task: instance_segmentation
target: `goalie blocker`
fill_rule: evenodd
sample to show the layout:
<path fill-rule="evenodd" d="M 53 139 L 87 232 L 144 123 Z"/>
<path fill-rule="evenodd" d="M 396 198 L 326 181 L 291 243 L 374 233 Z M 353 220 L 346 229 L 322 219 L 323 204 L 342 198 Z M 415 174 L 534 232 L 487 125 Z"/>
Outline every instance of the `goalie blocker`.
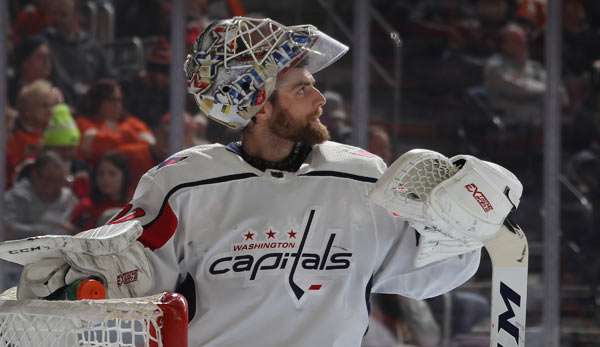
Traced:
<path fill-rule="evenodd" d="M 420 234 L 419 249 L 415 262 L 418 267 L 485 246 L 491 258 L 493 267 L 492 281 L 490 347 L 524 346 L 528 260 L 528 247 L 525 235 L 517 225 L 510 222 L 506 217 L 518 206 L 523 186 L 512 173 L 499 165 L 481 160 L 472 156 L 460 155 L 449 159 L 438 152 L 417 149 L 408 152 L 395 161 L 378 181 L 368 197 L 395 215 L 406 219 Z"/>
<path fill-rule="evenodd" d="M 106 288 L 108 298 L 140 297 L 146 294 L 152 286 L 153 272 L 143 246 L 138 239 L 143 230 L 139 221 L 128 221 L 123 223 L 106 225 L 80 233 L 75 236 L 49 235 L 10 241 L 0 243 L 0 258 L 24 266 L 17 292 L 18 299 L 27 299 L 44 298 L 77 281 L 91 277 L 100 280 Z"/>

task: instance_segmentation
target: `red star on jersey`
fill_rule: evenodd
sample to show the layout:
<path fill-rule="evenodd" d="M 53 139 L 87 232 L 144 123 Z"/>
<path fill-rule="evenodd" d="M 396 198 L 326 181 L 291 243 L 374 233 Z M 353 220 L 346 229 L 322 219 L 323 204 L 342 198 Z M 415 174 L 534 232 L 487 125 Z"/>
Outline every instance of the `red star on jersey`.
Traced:
<path fill-rule="evenodd" d="M 296 234 L 293 229 L 288 232 L 288 236 L 290 239 L 293 238 L 295 239 L 296 237 L 297 232 Z"/>
<path fill-rule="evenodd" d="M 253 233 L 249 231 L 247 231 L 247 233 L 243 235 L 246 241 L 247 240 L 254 240 L 254 233 Z"/>
<path fill-rule="evenodd" d="M 276 232 L 273 232 L 272 229 L 269 229 L 268 232 L 264 233 L 267 235 L 267 239 L 274 239 L 276 234 Z"/>

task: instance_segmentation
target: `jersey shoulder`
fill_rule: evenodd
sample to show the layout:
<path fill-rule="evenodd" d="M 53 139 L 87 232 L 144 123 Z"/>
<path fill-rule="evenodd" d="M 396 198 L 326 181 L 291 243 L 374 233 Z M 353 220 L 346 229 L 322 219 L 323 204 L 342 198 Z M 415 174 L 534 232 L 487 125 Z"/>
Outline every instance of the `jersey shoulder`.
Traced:
<path fill-rule="evenodd" d="M 183 150 L 172 155 L 168 158 L 148 171 L 145 175 L 164 186 L 174 186 L 180 184 L 210 179 L 216 179 L 245 173 L 254 174 L 256 169 L 244 162 L 241 157 L 227 149 L 226 146 L 219 144 L 207 144 L 193 147 Z"/>
<path fill-rule="evenodd" d="M 311 170 L 328 171 L 335 171 L 370 177 L 379 178 L 387 167 L 383 160 L 378 156 L 358 147 L 352 146 L 331 141 L 314 146 L 310 157 Z"/>

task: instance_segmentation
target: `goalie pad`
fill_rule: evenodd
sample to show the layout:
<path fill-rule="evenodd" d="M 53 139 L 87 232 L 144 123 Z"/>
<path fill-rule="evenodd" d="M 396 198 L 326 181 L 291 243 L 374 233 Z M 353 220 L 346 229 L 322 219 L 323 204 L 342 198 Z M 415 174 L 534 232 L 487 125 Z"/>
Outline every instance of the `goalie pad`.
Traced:
<path fill-rule="evenodd" d="M 26 266 L 23 270 L 17 292 L 18 299 L 42 298 L 79 279 L 93 277 L 100 278 L 106 287 L 108 298 L 136 297 L 145 295 L 151 288 L 153 275 L 150 263 L 144 252 L 144 246 L 137 241 L 143 230 L 138 221 L 130 221 L 122 223 L 102 226 L 98 228 L 85 231 L 75 236 L 44 236 L 0 243 L 0 258 Z"/>
<path fill-rule="evenodd" d="M 478 249 L 483 246 L 483 242 L 494 237 L 509 212 L 518 206 L 523 187 L 516 177 L 503 167 L 471 156 L 461 155 L 449 159 L 441 154 L 433 151 L 417 149 L 406 153 L 396 160 L 378 181 L 368 197 L 371 201 L 385 208 L 393 214 L 407 220 L 421 235 L 415 265 L 421 266 L 456 255 Z"/>

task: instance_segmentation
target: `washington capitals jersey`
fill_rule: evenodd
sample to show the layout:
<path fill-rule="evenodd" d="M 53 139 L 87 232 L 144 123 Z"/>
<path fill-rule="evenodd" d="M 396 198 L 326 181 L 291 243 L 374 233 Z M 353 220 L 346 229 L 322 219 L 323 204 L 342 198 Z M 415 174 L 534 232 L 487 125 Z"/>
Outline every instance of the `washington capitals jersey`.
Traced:
<path fill-rule="evenodd" d="M 194 316 L 189 325 L 190 346 L 359 346 L 368 324 L 368 297 L 370 292 L 393 293 L 415 298 L 426 298 L 444 293 L 464 283 L 477 270 L 480 255 L 478 251 L 419 268 L 413 267 L 417 244 L 416 233 L 407 223 L 368 201 L 367 194 L 386 167 L 381 159 L 361 149 L 332 142 L 315 146 L 296 172 L 257 169 L 244 161 L 241 156 L 222 145 L 203 145 L 181 151 L 145 174 L 138 185 L 131 204 L 116 217 L 117 221 L 138 218 L 145 227 L 140 238 L 154 267 L 155 292 L 173 291 L 186 279 L 192 286 Z"/>

